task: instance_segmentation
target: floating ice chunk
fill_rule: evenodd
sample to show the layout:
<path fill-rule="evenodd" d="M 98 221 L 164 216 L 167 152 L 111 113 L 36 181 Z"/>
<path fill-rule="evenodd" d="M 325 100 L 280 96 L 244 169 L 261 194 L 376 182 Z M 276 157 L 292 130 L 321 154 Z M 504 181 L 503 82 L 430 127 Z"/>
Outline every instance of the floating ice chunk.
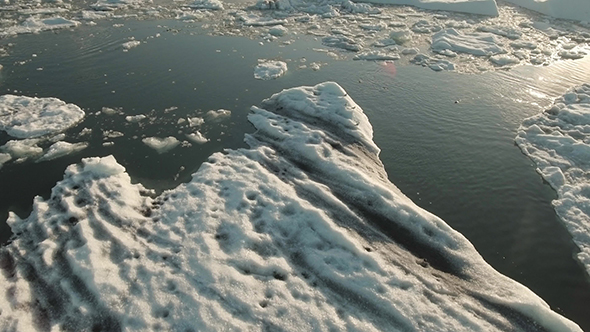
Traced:
<path fill-rule="evenodd" d="M 149 137 L 142 139 L 142 142 L 160 154 L 167 152 L 179 145 L 180 141 L 174 137 L 170 136 L 165 138 L 153 137 Z"/>
<path fill-rule="evenodd" d="M 580 249 L 578 256 L 590 276 L 590 180 L 586 174 L 590 174 L 590 84 L 585 84 L 568 92 L 556 100 L 552 108 L 542 113 L 524 120 L 518 131 L 515 141 L 524 153 L 535 162 L 542 177 L 557 191 L 558 198 L 552 202 L 557 213 L 572 235 L 574 241 Z"/>
<path fill-rule="evenodd" d="M 132 331 L 156 328 L 166 331 L 270 330 L 283 331 L 475 331 L 582 331 L 574 323 L 550 310 L 549 306 L 528 289 L 494 270 L 483 260 L 470 242 L 439 218 L 418 207 L 389 182 L 373 141 L 371 125 L 360 107 L 334 82 L 285 90 L 263 102 L 263 108 L 254 107 L 249 119 L 257 131 L 245 137 L 250 148 L 215 153 L 194 173 L 190 181 L 151 199 L 146 189 L 134 183 L 113 157 L 83 159 L 81 164 L 68 167 L 63 180 L 56 184 L 49 199 L 36 198 L 30 216 L 23 220 L 11 212 L 8 222 L 16 237 L 0 250 L 1 267 L 0 284 L 11 291 L 0 293 L 0 326 L 13 326 L 17 320 L 19 331 L 37 330 L 39 314 L 31 306 L 49 316 L 42 330 L 53 330 L 65 326 L 79 332 L 93 329 Z"/>
<path fill-rule="evenodd" d="M 396 60 L 400 59 L 400 58 L 399 54 L 392 52 L 384 52 L 376 50 L 372 50 L 370 51 L 364 51 L 357 54 L 353 57 L 353 60 L 370 60 L 368 61 L 377 60 Z"/>
<path fill-rule="evenodd" d="M 189 119 L 188 117 L 189 126 L 192 127 L 200 126 L 201 125 L 205 122 L 203 118 L 199 117 L 190 117 Z"/>
<path fill-rule="evenodd" d="M 127 42 L 126 42 L 122 44 L 123 49 L 127 51 L 128 50 L 135 47 L 139 46 L 141 43 L 140 41 L 136 40 L 132 40 Z"/>
<path fill-rule="evenodd" d="M 287 33 L 288 29 L 281 25 L 279 25 L 269 29 L 269 34 L 273 36 L 277 36 L 278 37 L 283 36 Z"/>
<path fill-rule="evenodd" d="M 382 39 L 375 42 L 372 46 L 377 47 L 386 47 L 390 46 L 397 45 L 396 41 L 390 38 L 384 38 L 386 39 Z"/>
<path fill-rule="evenodd" d="M 490 61 L 495 64 L 499 66 L 503 66 L 516 64 L 521 63 L 519 59 L 513 56 L 504 54 L 499 54 L 490 57 Z"/>
<path fill-rule="evenodd" d="M 433 35 L 432 40 L 431 48 L 435 51 L 450 50 L 455 52 L 466 53 L 481 56 L 498 54 L 507 52 L 501 47 L 500 41 L 492 34 L 488 33 L 466 33 L 464 34 L 454 29 L 445 29 Z"/>
<path fill-rule="evenodd" d="M 151 1 L 147 0 L 100 0 L 95 3 L 90 5 L 92 9 L 100 11 L 111 11 L 128 7 L 133 6 L 133 7 L 141 5 Z"/>
<path fill-rule="evenodd" d="M 29 33 L 38 33 L 43 31 L 61 29 L 74 27 L 79 25 L 81 22 L 66 19 L 62 17 L 57 16 L 57 17 L 42 18 L 34 17 L 29 17 L 20 25 L 7 28 L 0 32 L 0 35 L 11 35 Z"/>
<path fill-rule="evenodd" d="M 358 14 L 377 14 L 381 12 L 379 9 L 367 3 L 363 3 L 353 2 L 349 0 L 346 0 L 341 3 L 341 9 L 346 12 Z"/>
<path fill-rule="evenodd" d="M 402 55 L 415 55 L 419 53 L 419 49 L 417 48 L 404 48 L 401 52 Z"/>
<path fill-rule="evenodd" d="M 29 158 L 33 157 L 37 157 L 43 153 L 43 149 L 37 145 L 39 143 L 39 139 L 32 139 L 15 140 L 11 140 L 7 142 L 4 146 L 0 147 L 0 150 L 6 153 L 10 154 L 13 159 L 20 159 L 23 161 Z"/>
<path fill-rule="evenodd" d="M 590 2 L 583 0 L 545 0 L 541 1 L 539 0 L 505 0 L 508 2 L 551 16 L 558 18 L 582 21 L 588 21 L 590 18 Z"/>
<path fill-rule="evenodd" d="M 282 76 L 287 72 L 288 68 L 286 63 L 282 61 L 270 60 L 259 59 L 259 64 L 255 67 L 254 72 L 254 78 L 261 80 L 265 80 L 276 79 Z"/>
<path fill-rule="evenodd" d="M 368 0 L 367 2 L 373 3 L 397 5 L 409 5 L 430 10 L 436 10 L 457 12 L 493 16 L 498 16 L 499 12 L 498 11 L 497 5 L 495 0 Z M 585 0 L 577 0 L 581 2 Z"/>
<path fill-rule="evenodd" d="M 354 40 L 355 39 L 345 36 L 342 35 L 338 36 L 327 36 L 322 39 L 322 44 L 323 44 L 329 47 L 333 47 L 355 52 L 360 51 L 363 47 L 362 42 Z"/>
<path fill-rule="evenodd" d="M 219 109 L 217 110 L 212 110 L 208 111 L 205 115 L 207 121 L 213 121 L 217 120 L 231 116 L 231 111 L 229 110 L 223 109 Z"/>
<path fill-rule="evenodd" d="M 78 152 L 88 147 L 88 143 L 84 142 L 76 143 L 71 143 L 60 141 L 50 146 L 47 152 L 41 157 L 36 161 L 40 162 L 43 161 L 47 161 L 55 159 L 71 154 Z"/>
<path fill-rule="evenodd" d="M 578 51 L 574 50 L 563 50 L 559 52 L 559 56 L 563 59 L 570 59 L 574 60 L 583 58 L 587 55 L 586 52 L 585 52 L 581 50 Z"/>
<path fill-rule="evenodd" d="M 73 104 L 68 104 L 56 98 L 41 98 L 10 95 L 2 95 L 0 98 L 0 130 L 6 131 L 10 136 L 18 138 L 26 138 L 37 137 L 61 132 L 73 126 L 79 122 L 84 118 L 85 114 L 79 107 Z"/>
<path fill-rule="evenodd" d="M 238 16 L 238 19 L 242 21 L 244 25 L 249 26 L 265 26 L 284 25 L 289 22 L 283 19 L 277 19 L 270 17 L 264 16 L 260 16 L 255 14 L 249 13 L 245 13 Z"/>
<path fill-rule="evenodd" d="M 4 164 L 12 159 L 12 156 L 8 153 L 0 153 L 0 168 L 2 168 L 3 164 Z"/>
<path fill-rule="evenodd" d="M 188 6 L 191 8 L 198 9 L 220 10 L 223 10 L 224 8 L 222 1 L 218 0 L 197 0 Z"/>
<path fill-rule="evenodd" d="M 522 31 L 510 27 L 496 26 L 482 25 L 477 27 L 477 31 L 487 32 L 491 33 L 511 39 L 519 39 L 522 35 Z"/>
<path fill-rule="evenodd" d="M 421 65 L 425 67 L 429 67 L 431 69 L 435 71 L 441 71 L 445 70 L 449 71 L 451 70 L 455 70 L 455 64 L 446 60 L 432 58 L 425 54 L 420 53 L 415 56 L 410 62 L 415 63 L 413 64 Z"/>
<path fill-rule="evenodd" d="M 428 34 L 439 31 L 443 28 L 441 26 L 430 20 L 421 20 L 415 23 L 414 23 L 411 29 L 414 33 Z"/>
<path fill-rule="evenodd" d="M 127 116 L 126 115 L 125 120 L 132 123 L 135 123 L 147 118 L 147 116 L 143 114 L 137 114 L 139 115 Z"/>
<path fill-rule="evenodd" d="M 200 131 L 197 131 L 197 132 L 186 135 L 189 140 L 197 144 L 203 144 L 209 141 Z"/>
<path fill-rule="evenodd" d="M 412 40 L 412 32 L 409 30 L 395 30 L 390 33 L 389 38 L 396 42 L 397 44 L 401 45 Z"/>
<path fill-rule="evenodd" d="M 530 41 L 516 41 L 510 43 L 510 46 L 517 49 L 528 49 L 533 50 L 537 48 L 537 43 Z"/>

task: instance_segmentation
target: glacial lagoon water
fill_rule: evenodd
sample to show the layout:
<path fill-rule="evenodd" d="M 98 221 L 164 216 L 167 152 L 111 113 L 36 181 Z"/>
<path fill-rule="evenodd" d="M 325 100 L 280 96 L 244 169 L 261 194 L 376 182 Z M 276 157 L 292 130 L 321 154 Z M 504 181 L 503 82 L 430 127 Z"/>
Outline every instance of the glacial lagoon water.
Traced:
<path fill-rule="evenodd" d="M 365 111 L 374 127 L 376 144 L 382 149 L 381 156 L 391 181 L 420 206 L 437 215 L 466 236 L 493 267 L 530 288 L 548 302 L 554 310 L 573 320 L 586 330 L 590 329 L 586 306 L 590 301 L 590 279 L 573 256 L 577 249 L 550 204 L 556 193 L 536 174 L 534 164 L 512 143 L 521 120 L 541 111 L 570 87 L 590 80 L 590 61 L 564 62 L 548 67 L 522 67 L 506 72 L 465 75 L 448 72 L 437 73 L 419 66 L 333 60 L 324 53 L 312 51 L 319 43 L 309 37 L 301 37 L 291 44 L 270 43 L 261 45 L 256 41 L 235 37 L 212 37 L 174 21 L 135 21 L 106 21 L 94 27 L 80 27 L 73 31 L 20 36 L 12 41 L 10 56 L 3 58 L 0 86 L 3 92 L 33 96 L 51 96 L 79 105 L 89 114 L 82 123 L 66 132 L 67 141 L 88 141 L 91 145 L 82 152 L 48 162 L 5 165 L 0 171 L 0 219 L 4 220 L 9 209 L 25 218 L 35 195 L 48 196 L 53 185 L 62 178 L 66 166 L 88 156 L 114 155 L 136 181 L 159 191 L 186 181 L 213 152 L 245 146 L 242 136 L 254 130 L 245 118 L 250 108 L 281 89 L 331 80 L 339 83 Z M 141 138 L 152 136 L 175 136 L 182 140 L 191 130 L 180 126 L 177 119 L 204 115 L 208 110 L 230 109 L 231 117 L 207 122 L 200 131 L 211 141 L 204 144 L 177 148 L 161 155 L 141 142 Z M 262 81 L 253 79 L 253 68 L 261 58 L 278 59 L 288 62 L 289 72 L 278 80 Z M 125 53 L 121 45 L 130 37 L 147 41 Z M 125 121 L 124 115 L 147 114 L 149 119 L 135 123 Z M 319 71 L 299 67 L 312 62 L 323 63 Z M 10 238 L 10 230 L 3 224 L 1 230 L 2 243 Z M 78 138 L 82 128 L 92 128 L 92 135 Z M 119 110 L 123 114 L 105 114 L 103 106 Z M 0 134 L 0 145 L 9 139 L 5 134 Z"/>

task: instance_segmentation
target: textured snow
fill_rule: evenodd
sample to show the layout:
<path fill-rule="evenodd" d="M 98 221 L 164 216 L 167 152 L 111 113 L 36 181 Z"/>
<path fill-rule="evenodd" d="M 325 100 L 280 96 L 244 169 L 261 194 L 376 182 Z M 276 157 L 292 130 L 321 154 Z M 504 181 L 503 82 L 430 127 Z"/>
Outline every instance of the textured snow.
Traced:
<path fill-rule="evenodd" d="M 172 136 L 163 138 L 157 137 L 149 137 L 142 139 L 142 142 L 151 148 L 155 150 L 160 154 L 167 152 L 179 145 L 181 141 Z"/>
<path fill-rule="evenodd" d="M 72 104 L 68 104 L 56 98 L 41 98 L 10 95 L 2 95 L 0 98 L 0 129 L 6 132 L 11 136 L 17 138 L 29 138 L 58 133 L 76 124 L 84 118 L 85 114 L 78 106 Z"/>
<path fill-rule="evenodd" d="M 24 331 L 47 330 L 92 330 L 115 331 L 153 330 L 176 331 L 262 330 L 271 331 L 349 330 L 362 331 L 582 331 L 578 326 L 557 314 L 527 288 L 493 270 L 464 237 L 435 216 L 418 207 L 389 182 L 378 156 L 379 150 L 372 140 L 372 127 L 363 111 L 338 84 L 328 82 L 312 87 L 301 87 L 282 91 L 253 109 L 249 117 L 257 132 L 244 138 L 250 148 L 215 153 L 193 174 L 192 181 L 154 197 L 140 185 L 134 183 L 112 156 L 86 159 L 67 168 L 63 179 L 54 187 L 50 199 L 35 198 L 31 215 L 24 220 L 11 213 L 8 221 L 16 237 L 0 251 L 0 282 L 6 291 L 0 294 L 1 329 Z"/>
<path fill-rule="evenodd" d="M 578 257 L 590 275 L 590 180 L 587 175 L 590 171 L 590 84 L 586 84 L 570 91 L 556 100 L 552 108 L 542 113 L 525 120 L 518 131 L 518 135 L 515 140 L 523 152 L 536 162 L 537 170 L 546 181 L 557 191 L 558 197 L 553 203 L 554 208 L 567 227 L 580 250 Z"/>
<path fill-rule="evenodd" d="M 504 0 L 507 2 L 515 4 L 550 16 L 558 18 L 582 21 L 588 22 L 590 19 L 590 2 L 586 0 Z"/>
<path fill-rule="evenodd" d="M 288 68 L 286 63 L 282 61 L 266 60 L 258 59 L 259 64 L 254 68 L 254 78 L 261 80 L 265 80 L 276 79 L 283 75 L 287 72 Z"/>

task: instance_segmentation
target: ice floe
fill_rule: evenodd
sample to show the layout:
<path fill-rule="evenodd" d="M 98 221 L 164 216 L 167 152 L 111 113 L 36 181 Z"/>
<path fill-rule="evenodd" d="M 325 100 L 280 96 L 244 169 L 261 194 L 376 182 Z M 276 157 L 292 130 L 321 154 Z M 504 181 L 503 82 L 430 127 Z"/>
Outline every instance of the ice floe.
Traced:
<path fill-rule="evenodd" d="M 10 95 L 2 95 L 0 98 L 0 129 L 6 132 L 11 136 L 17 138 L 29 138 L 58 133 L 67 129 L 81 121 L 86 113 L 77 106 L 73 104 L 69 104 L 56 98 L 41 98 Z"/>
<path fill-rule="evenodd" d="M 126 51 L 132 48 L 134 48 L 140 45 L 141 43 L 140 41 L 136 40 L 132 40 L 127 42 L 126 42 L 122 44 L 123 49 Z"/>
<path fill-rule="evenodd" d="M 160 154 L 167 152 L 178 146 L 181 142 L 173 136 L 169 136 L 164 138 L 156 137 L 147 137 L 142 139 L 142 142 Z"/>
<path fill-rule="evenodd" d="M 23 22 L 19 25 L 13 26 L 6 29 L 0 31 L 0 35 L 12 35 L 28 33 L 38 33 L 43 31 L 61 29 L 74 27 L 80 24 L 80 22 L 73 20 L 66 19 L 57 15 L 56 17 L 45 18 L 29 17 Z"/>
<path fill-rule="evenodd" d="M 363 111 L 338 84 L 328 82 L 312 87 L 302 87 L 281 91 L 253 109 L 249 119 L 257 131 L 244 137 L 250 148 L 215 153 L 194 173 L 191 181 L 156 197 L 139 184 L 132 184 L 129 176 L 112 156 L 86 159 L 67 168 L 63 180 L 56 184 L 49 199 L 35 198 L 31 215 L 23 220 L 11 213 L 8 222 L 16 237 L 0 250 L 0 282 L 6 290 L 2 293 L 0 326 L 17 330 L 149 330 L 184 331 L 255 330 L 458 331 L 582 331 L 578 326 L 549 309 L 548 305 L 528 289 L 492 269 L 464 237 L 435 216 L 418 207 L 390 183 L 378 157 L 379 149 L 372 140 L 372 127 Z"/>
<path fill-rule="evenodd" d="M 588 176 L 590 172 L 590 84 L 585 84 L 570 91 L 555 101 L 553 107 L 542 113 L 524 120 L 518 131 L 515 141 L 524 153 L 530 157 L 537 165 L 537 170 L 546 181 L 557 191 L 558 198 L 552 202 L 558 215 L 565 224 L 572 235 L 574 241 L 580 249 L 578 257 L 590 275 L 590 180 Z"/>
<path fill-rule="evenodd" d="M 286 63 L 282 61 L 274 60 L 269 60 L 259 59 L 257 65 L 254 70 L 254 78 L 261 80 L 265 80 L 276 79 L 282 76 L 287 72 L 288 68 Z"/>
<path fill-rule="evenodd" d="M 223 4 L 221 1 L 217 0 L 197 0 L 195 1 L 189 5 L 190 8 L 201 9 L 219 10 L 223 10 L 224 8 Z"/>

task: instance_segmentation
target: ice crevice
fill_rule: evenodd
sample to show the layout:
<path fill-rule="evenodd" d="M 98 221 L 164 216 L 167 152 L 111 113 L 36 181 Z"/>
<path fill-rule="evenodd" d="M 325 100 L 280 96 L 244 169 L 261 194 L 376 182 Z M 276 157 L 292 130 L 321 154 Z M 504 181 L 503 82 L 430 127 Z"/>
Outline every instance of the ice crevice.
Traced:
<path fill-rule="evenodd" d="M 23 219 L 11 213 L 8 222 L 14 233 L 10 243 L 0 249 L 0 283 L 7 289 L 0 304 L 0 329 L 40 331 L 53 329 L 110 331 L 155 330 L 180 331 L 261 330 L 464 331 L 582 331 L 577 325 L 549 309 L 548 305 L 527 288 L 497 272 L 483 260 L 469 241 L 437 217 L 415 205 L 389 181 L 372 138 L 372 127 L 363 110 L 337 83 L 327 82 L 316 85 L 282 90 L 252 109 L 249 119 L 257 131 L 244 137 L 249 148 L 214 153 L 188 181 L 157 196 L 139 184 L 132 184 L 128 173 L 112 156 L 83 159 L 81 163 L 69 166 L 48 199 L 35 198 L 31 215 Z"/>

